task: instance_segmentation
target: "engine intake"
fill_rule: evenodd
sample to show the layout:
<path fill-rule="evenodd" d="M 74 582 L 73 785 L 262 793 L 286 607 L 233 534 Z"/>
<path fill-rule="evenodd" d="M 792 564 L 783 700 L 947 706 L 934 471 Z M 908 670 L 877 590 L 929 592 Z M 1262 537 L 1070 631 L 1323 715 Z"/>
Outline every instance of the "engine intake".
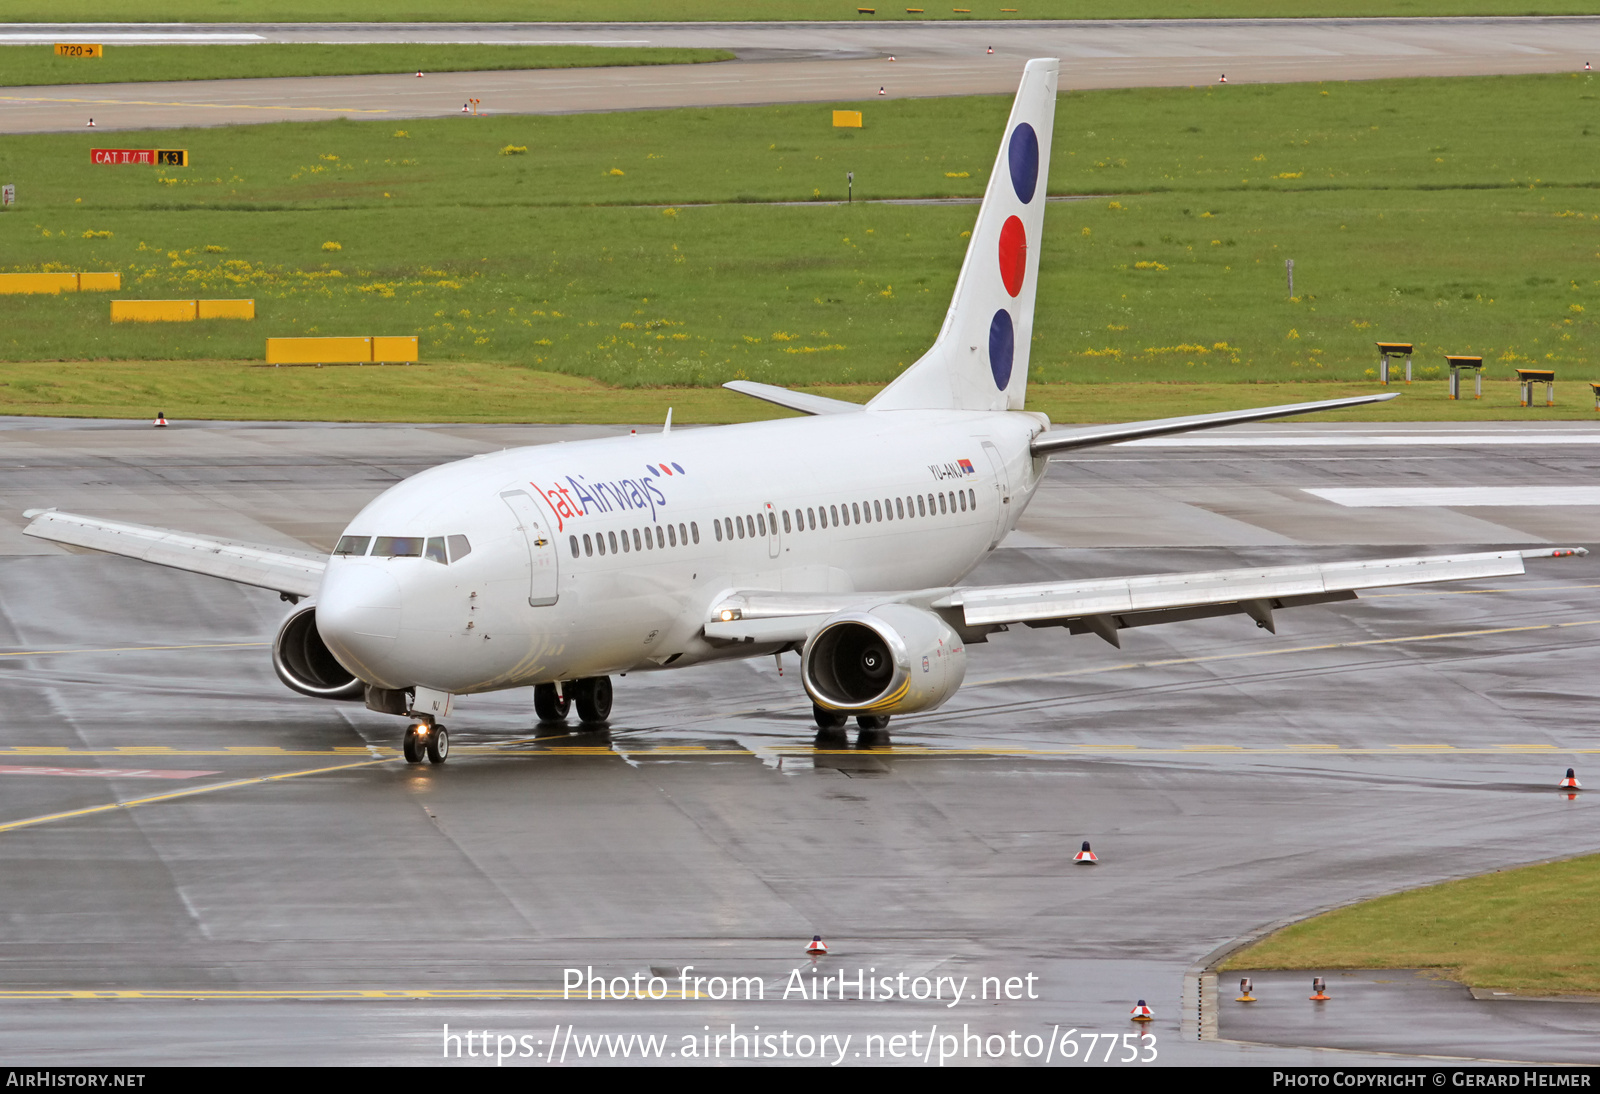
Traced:
<path fill-rule="evenodd" d="M 272 646 L 273 666 L 279 678 L 292 690 L 313 697 L 338 700 L 355 700 L 364 698 L 365 685 L 339 663 L 324 643 L 316 627 L 315 606 L 307 606 L 290 615 L 281 626 Z"/>
<path fill-rule="evenodd" d="M 883 604 L 865 611 L 842 612 L 831 617 L 815 632 L 802 653 L 803 681 L 807 692 L 818 705 L 836 711 L 890 715 L 934 709 L 946 702 L 965 678 L 965 650 L 960 637 L 937 614 L 902 604 Z"/>

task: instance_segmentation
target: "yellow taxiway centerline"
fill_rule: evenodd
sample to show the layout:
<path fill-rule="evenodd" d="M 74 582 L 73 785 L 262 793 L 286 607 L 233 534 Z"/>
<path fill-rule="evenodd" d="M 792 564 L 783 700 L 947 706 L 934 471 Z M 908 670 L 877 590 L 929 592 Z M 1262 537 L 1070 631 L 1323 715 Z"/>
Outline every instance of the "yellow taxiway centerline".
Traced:
<path fill-rule="evenodd" d="M 0 833 L 53 822 L 143 806 L 260 783 L 278 781 L 342 770 L 358 768 L 393 762 L 389 757 L 355 763 L 330 766 L 256 777 L 183 789 L 136 799 L 32 817 L 0 824 Z"/>

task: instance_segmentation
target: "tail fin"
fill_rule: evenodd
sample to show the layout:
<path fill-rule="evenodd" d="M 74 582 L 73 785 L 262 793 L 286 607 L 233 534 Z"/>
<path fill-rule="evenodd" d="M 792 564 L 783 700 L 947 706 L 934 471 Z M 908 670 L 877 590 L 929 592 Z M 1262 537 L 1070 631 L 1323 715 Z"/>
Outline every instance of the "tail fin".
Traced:
<path fill-rule="evenodd" d="M 1025 398 L 1059 63 L 1055 58 L 1028 61 L 945 320 L 936 344 L 867 405 L 872 410 L 927 409 L 1022 410 Z"/>

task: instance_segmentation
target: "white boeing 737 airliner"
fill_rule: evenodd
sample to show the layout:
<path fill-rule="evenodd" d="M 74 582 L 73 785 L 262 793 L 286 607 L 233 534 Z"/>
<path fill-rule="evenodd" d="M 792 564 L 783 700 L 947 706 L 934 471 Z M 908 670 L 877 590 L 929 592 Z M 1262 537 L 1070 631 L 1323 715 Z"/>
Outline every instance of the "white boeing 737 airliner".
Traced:
<path fill-rule="evenodd" d="M 29 511 L 28 534 L 278 591 L 296 607 L 274 639 L 273 662 L 282 681 L 297 692 L 407 717 L 405 757 L 442 762 L 450 744 L 443 721 L 455 696 L 531 685 L 540 720 L 562 722 L 573 703 L 584 723 L 605 722 L 612 707 L 611 675 L 799 651 L 804 684 L 823 734 L 839 734 L 852 715 L 869 741 L 895 714 L 937 709 L 963 683 L 969 646 L 1014 623 L 1094 634 L 1116 645 L 1122 628 L 1237 612 L 1272 631 L 1276 609 L 1348 599 L 1364 588 L 1520 574 L 1527 557 L 1581 553 L 1558 548 L 986 587 L 955 586 L 1016 525 L 1055 452 L 1383 400 L 1379 395 L 1108 426 L 1052 430 L 1045 416 L 1024 409 L 1058 70 L 1056 59 L 1027 64 L 947 315 L 933 348 L 865 406 L 741 381 L 726 386 L 810 415 L 803 418 L 522 448 L 439 466 L 386 490 L 352 520 L 331 557 L 43 510 Z"/>

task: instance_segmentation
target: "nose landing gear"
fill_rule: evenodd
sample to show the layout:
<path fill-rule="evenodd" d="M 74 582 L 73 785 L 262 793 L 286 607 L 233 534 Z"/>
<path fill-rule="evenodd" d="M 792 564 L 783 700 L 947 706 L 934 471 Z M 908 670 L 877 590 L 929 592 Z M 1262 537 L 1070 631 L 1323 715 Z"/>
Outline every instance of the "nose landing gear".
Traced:
<path fill-rule="evenodd" d="M 407 762 L 413 764 L 421 763 L 424 757 L 432 764 L 443 764 L 448 757 L 450 747 L 448 729 L 443 725 L 420 720 L 406 728 L 402 751 Z"/>

